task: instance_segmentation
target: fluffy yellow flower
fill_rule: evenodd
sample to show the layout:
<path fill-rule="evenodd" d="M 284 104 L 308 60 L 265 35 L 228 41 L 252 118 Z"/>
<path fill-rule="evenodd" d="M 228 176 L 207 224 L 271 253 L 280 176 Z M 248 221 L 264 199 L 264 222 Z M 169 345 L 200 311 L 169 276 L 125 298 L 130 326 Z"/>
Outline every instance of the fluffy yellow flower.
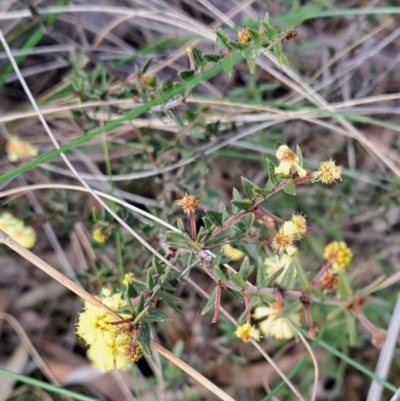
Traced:
<path fill-rule="evenodd" d="M 176 202 L 183 210 L 186 214 L 189 214 L 194 212 L 198 207 L 200 203 L 200 202 L 196 197 L 196 196 L 185 193 L 185 195 L 181 199 L 176 201 Z"/>
<path fill-rule="evenodd" d="M 96 342 L 92 344 L 87 353 L 89 358 L 95 366 L 106 371 L 117 370 L 122 370 L 128 367 L 129 361 L 125 356 L 126 348 L 129 348 L 132 339 L 127 335 L 114 335 L 113 340 L 100 342 Z"/>
<path fill-rule="evenodd" d="M 266 266 L 266 270 L 269 275 L 271 275 L 278 271 L 279 269 L 284 268 L 282 272 L 275 281 L 275 283 L 280 284 L 284 275 L 286 271 L 289 267 L 292 261 L 292 257 L 286 254 L 284 254 L 279 256 L 276 255 L 270 258 L 266 258 L 264 262 Z M 295 269 L 295 275 L 297 274 Z"/>
<path fill-rule="evenodd" d="M 283 302 L 278 301 L 273 304 L 268 306 L 260 306 L 255 309 L 253 317 L 257 319 L 265 319 L 259 323 L 259 325 L 261 332 L 268 336 L 278 339 L 278 340 L 283 339 L 289 340 L 296 334 L 301 322 L 301 317 L 299 313 L 293 313 L 287 316 L 281 317 L 279 316 L 283 309 Z"/>
<path fill-rule="evenodd" d="M 247 28 L 244 28 L 240 30 L 239 29 L 237 38 L 238 42 L 244 44 L 250 42 L 251 39 L 250 36 L 249 32 Z"/>
<path fill-rule="evenodd" d="M 321 181 L 325 184 L 329 184 L 337 180 L 341 180 L 342 166 L 336 166 L 335 161 L 331 160 L 327 161 L 321 163 L 317 171 L 312 173 L 312 182 L 316 182 Z"/>
<path fill-rule="evenodd" d="M 245 324 L 238 326 L 236 331 L 235 332 L 236 336 L 241 339 L 245 342 L 249 342 L 253 339 L 254 339 L 259 342 L 260 338 L 260 334 L 259 330 L 255 329 L 254 326 L 251 326 L 250 323 L 245 323 Z"/>
<path fill-rule="evenodd" d="M 8 160 L 11 162 L 16 162 L 22 159 L 22 160 L 31 158 L 37 156 L 38 152 L 38 148 L 32 145 L 28 142 L 21 140 L 17 136 L 12 136 L 6 145 L 6 149 L 8 156 Z"/>
<path fill-rule="evenodd" d="M 333 241 L 327 245 L 324 249 L 323 257 L 327 260 L 331 262 L 332 266 L 332 269 L 337 270 L 342 270 L 346 268 L 350 263 L 352 261 L 353 255 L 351 250 L 344 241 Z"/>
<path fill-rule="evenodd" d="M 222 248 L 224 255 L 228 257 L 233 261 L 237 261 L 243 258 L 245 254 L 245 253 L 238 249 L 233 247 L 229 244 L 225 244 L 227 245 L 223 245 Z"/>
<path fill-rule="evenodd" d="M 290 220 L 296 227 L 296 231 L 294 235 L 296 239 L 301 239 L 307 232 L 307 224 L 306 219 L 303 215 L 299 214 L 293 214 L 291 220 Z"/>
<path fill-rule="evenodd" d="M 107 235 L 101 227 L 97 226 L 95 226 L 92 232 L 92 236 L 93 240 L 99 243 L 103 243 L 107 240 L 108 236 Z"/>
<path fill-rule="evenodd" d="M 94 305 L 87 304 L 84 311 L 80 314 L 77 329 L 77 333 L 90 347 L 87 354 L 93 365 L 108 371 L 114 369 L 120 370 L 125 368 L 129 362 L 140 358 L 141 354 L 140 350 L 130 350 L 131 338 L 120 326 L 111 324 L 116 320 L 105 310 Z M 113 294 L 108 290 L 104 289 L 99 298 L 105 305 L 114 310 L 119 309 L 125 305 L 122 294 Z M 131 317 L 126 314 L 121 314 L 123 318 Z"/>
<path fill-rule="evenodd" d="M 15 218 L 12 214 L 5 212 L 0 215 L 0 229 L 10 236 L 11 238 L 22 246 L 28 249 L 33 247 L 36 241 L 36 233 L 34 229 L 30 226 L 25 226 L 22 220 Z"/>
<path fill-rule="evenodd" d="M 134 280 L 134 273 L 128 273 L 124 275 L 124 278 L 122 282 L 124 285 L 133 284 Z"/>
<path fill-rule="evenodd" d="M 279 166 L 275 168 L 275 174 L 282 174 L 287 175 L 291 174 L 291 170 L 293 167 L 301 178 L 307 176 L 307 171 L 299 165 L 299 161 L 300 162 L 296 154 L 286 145 L 281 145 L 278 149 L 276 153 L 277 158 L 280 162 Z"/>
<path fill-rule="evenodd" d="M 294 246 L 293 243 L 296 238 L 296 234 L 298 230 L 295 224 L 291 221 L 286 221 L 280 228 L 278 232 L 274 237 L 272 241 L 272 248 L 276 251 L 282 254 L 285 250 L 289 256 L 293 255 L 297 251 L 297 247 Z"/>

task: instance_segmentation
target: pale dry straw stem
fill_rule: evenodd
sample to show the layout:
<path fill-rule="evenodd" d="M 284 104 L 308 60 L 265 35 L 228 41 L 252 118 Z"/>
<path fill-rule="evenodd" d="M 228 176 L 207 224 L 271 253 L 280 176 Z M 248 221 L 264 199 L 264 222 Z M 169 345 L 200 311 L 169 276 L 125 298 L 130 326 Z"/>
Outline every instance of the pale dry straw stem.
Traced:
<path fill-rule="evenodd" d="M 361 44 L 387 27 L 392 24 L 393 20 L 388 20 L 390 21 L 386 21 L 379 26 L 374 29 L 370 32 L 362 37 L 354 41 L 354 42 L 347 46 L 332 57 L 314 74 L 310 78 L 310 83 L 316 80 L 322 73 L 343 56 L 347 53 Z M 289 98 L 293 94 L 290 94 L 284 97 Z"/>
<path fill-rule="evenodd" d="M 300 339 L 303 343 L 307 350 L 311 358 L 312 362 L 314 366 L 314 377 L 313 390 L 312 394 L 311 401 L 315 401 L 317 396 L 318 385 L 319 375 L 319 367 L 314 353 L 306 338 L 305 338 L 301 332 L 297 332 Z"/>
<path fill-rule="evenodd" d="M 6 190 L 0 192 L 0 198 L 10 196 L 28 191 L 43 189 L 64 189 L 89 193 L 92 193 L 87 188 L 75 185 L 65 184 L 47 183 L 45 184 L 35 184 L 23 186 Z M 135 212 L 140 214 L 153 221 L 164 226 L 169 229 L 178 232 L 180 231 L 175 227 L 153 215 L 122 200 L 114 196 L 98 190 L 91 190 L 96 194 L 104 198 L 119 204 Z"/>
<path fill-rule="evenodd" d="M 77 109 L 83 109 L 96 107 L 119 106 L 124 109 L 131 109 L 142 106 L 142 103 L 137 103 L 128 99 L 109 99 L 111 100 L 90 101 L 82 103 L 76 103 L 64 105 L 52 106 L 46 106 L 41 109 L 42 115 L 47 116 L 54 114 L 60 115 L 68 117 L 70 113 L 63 113 Z M 248 104 L 229 100 L 217 99 L 204 99 L 196 97 L 188 97 L 184 103 L 207 104 L 220 106 L 235 107 L 253 110 L 264 111 L 293 113 L 291 111 L 283 111 L 269 106 Z M 332 103 L 331 106 L 333 110 L 365 104 L 392 100 L 396 100 L 400 98 L 400 94 L 396 93 L 390 94 L 372 96 L 359 99 L 354 99 L 347 101 Z M 33 110 L 23 112 L 11 113 L 0 116 L 0 123 L 10 122 L 25 119 L 32 118 L 37 116 L 36 112 Z M 149 120 L 136 119 L 135 123 L 140 120 L 143 127 L 146 121 L 149 125 Z M 159 111 L 159 106 L 157 106 L 150 111 Z M 223 114 L 220 118 L 224 118 Z M 213 118 L 217 119 L 218 116 Z"/>
<path fill-rule="evenodd" d="M 1 230 L 0 231 L 0 242 L 7 246 L 37 267 L 64 286 L 89 303 L 94 306 L 104 309 L 119 322 L 123 318 L 117 313 L 105 305 L 99 300 L 59 272 L 34 254 L 17 243 Z M 220 398 L 227 401 L 233 401 L 235 400 L 215 385 L 184 362 L 175 356 L 161 345 L 153 340 L 150 340 L 150 346 L 170 361 L 175 364 L 194 379 L 198 381 Z"/>
<path fill-rule="evenodd" d="M 0 312 L 0 319 L 7 321 L 17 334 L 25 348 L 31 356 L 34 361 L 36 365 L 51 383 L 58 386 L 60 385 L 60 383 L 47 366 L 31 341 L 29 337 L 22 326 L 15 317 L 7 313 Z"/>
<path fill-rule="evenodd" d="M 396 350 L 396 346 L 399 338 L 400 328 L 400 295 L 399 293 L 397 299 L 386 334 L 386 339 L 380 352 L 375 371 L 375 374 L 386 381 Z M 370 387 L 366 401 L 375 401 L 381 399 L 383 388 L 382 384 L 374 380 L 373 380 Z"/>
<path fill-rule="evenodd" d="M 279 80 L 283 82 L 293 89 L 299 92 L 304 97 L 316 105 L 329 111 L 333 111 L 332 107 L 301 78 L 287 66 L 282 66 L 283 71 L 294 81 L 289 80 L 282 74 L 273 68 L 261 58 L 259 62 L 265 69 Z M 344 117 L 338 116 L 333 116 L 333 118 L 339 122 L 342 127 L 346 129 L 346 134 L 350 137 L 355 139 L 368 150 L 379 159 L 394 173 L 400 178 L 400 169 L 392 162 L 387 158 L 385 154 L 381 151 L 369 140 L 363 135 L 348 121 Z M 279 66 L 279 62 L 274 55 L 268 53 L 264 56 L 278 66 Z"/>

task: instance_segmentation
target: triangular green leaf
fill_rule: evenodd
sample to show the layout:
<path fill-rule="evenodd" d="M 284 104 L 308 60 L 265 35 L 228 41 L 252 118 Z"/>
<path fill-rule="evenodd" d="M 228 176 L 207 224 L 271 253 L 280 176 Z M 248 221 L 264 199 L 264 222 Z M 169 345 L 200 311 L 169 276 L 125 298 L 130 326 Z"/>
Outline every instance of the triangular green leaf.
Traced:
<path fill-rule="evenodd" d="M 151 336 L 149 323 L 143 322 L 140 325 L 140 334 L 138 339 L 138 343 L 140 347 L 145 354 L 150 355 L 151 352 L 150 347 L 150 342 Z"/>
<path fill-rule="evenodd" d="M 214 306 L 216 302 L 216 295 L 217 287 L 215 287 L 210 295 L 210 296 L 205 306 L 201 312 L 201 315 L 204 315 L 208 313 Z"/>
<path fill-rule="evenodd" d="M 223 222 L 223 214 L 220 212 L 215 211 L 211 210 L 205 210 L 206 217 L 207 216 L 210 220 L 211 222 L 217 226 L 222 226 Z"/>
<path fill-rule="evenodd" d="M 167 231 L 166 233 L 166 237 L 167 243 L 171 246 L 179 248 L 188 249 L 192 249 L 191 242 L 192 242 L 189 236 L 185 233 L 180 233 L 172 231 Z"/>
<path fill-rule="evenodd" d="M 194 70 L 182 70 L 178 72 L 178 76 L 184 81 L 188 81 L 189 80 L 194 76 L 195 72 Z"/>
<path fill-rule="evenodd" d="M 150 308 L 147 313 L 143 318 L 141 321 L 144 322 L 161 322 L 170 321 L 172 320 L 166 313 L 159 309 L 155 308 Z"/>
<path fill-rule="evenodd" d="M 233 188 L 232 195 L 232 200 L 235 201 L 240 201 L 242 200 L 241 196 L 239 192 L 236 188 Z M 241 210 L 233 205 L 232 206 L 232 213 L 235 214 L 239 212 Z"/>
<path fill-rule="evenodd" d="M 247 210 L 252 206 L 252 202 L 251 200 L 235 201 L 231 200 L 233 201 L 230 202 L 240 210 Z"/>
<path fill-rule="evenodd" d="M 203 68 L 206 64 L 206 62 L 203 57 L 202 55 L 202 51 L 200 49 L 196 47 L 192 47 L 191 49 L 193 57 L 194 64 L 199 68 Z"/>
<path fill-rule="evenodd" d="M 254 190 L 259 188 L 258 187 L 258 186 L 246 178 L 242 176 L 241 179 L 244 191 L 247 197 L 251 200 L 252 200 L 256 199 L 256 195 L 254 194 Z"/>
<path fill-rule="evenodd" d="M 245 280 L 243 280 L 243 278 L 234 272 L 233 272 L 229 270 L 228 273 L 229 279 L 235 284 L 239 287 L 243 289 L 247 287 L 247 284 Z"/>
<path fill-rule="evenodd" d="M 205 61 L 212 63 L 218 63 L 223 57 L 221 55 L 217 54 L 203 54 L 202 56 Z"/>
<path fill-rule="evenodd" d="M 238 274 L 243 280 L 247 280 L 248 278 L 254 270 L 254 266 L 252 265 L 250 265 L 250 260 L 248 256 L 245 256 L 239 270 Z"/>
<path fill-rule="evenodd" d="M 270 159 L 266 158 L 267 167 L 269 179 L 273 184 L 274 185 L 276 185 L 278 181 L 275 174 L 275 170 L 276 166 Z"/>
<path fill-rule="evenodd" d="M 288 194 L 294 196 L 296 196 L 296 188 L 292 179 L 288 179 L 285 183 L 283 187 L 283 191 Z"/>
<path fill-rule="evenodd" d="M 303 157 L 302 152 L 300 146 L 296 145 L 296 155 L 299 160 L 299 163 L 298 163 L 302 168 L 303 166 Z"/>

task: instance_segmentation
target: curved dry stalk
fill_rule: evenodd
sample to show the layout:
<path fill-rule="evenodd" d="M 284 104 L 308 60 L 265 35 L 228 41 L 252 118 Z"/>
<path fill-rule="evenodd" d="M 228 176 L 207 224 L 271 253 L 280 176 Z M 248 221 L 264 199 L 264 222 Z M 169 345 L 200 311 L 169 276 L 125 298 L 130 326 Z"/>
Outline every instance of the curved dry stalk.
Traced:
<path fill-rule="evenodd" d="M 69 279 L 31 252 L 20 245 L 0 229 L 0 243 L 4 244 L 40 269 L 61 284 L 92 305 L 98 307 L 105 309 L 112 316 L 119 321 L 123 318 L 117 313 L 105 305 L 98 299 Z M 236 401 L 218 387 L 180 359 L 175 356 L 161 345 L 153 340 L 151 340 L 150 344 L 152 348 L 176 365 L 195 380 L 198 381 L 221 399 L 225 401 Z"/>
<path fill-rule="evenodd" d="M 60 386 L 60 382 L 58 380 L 47 366 L 33 344 L 22 326 L 15 317 L 7 313 L 0 311 L 0 319 L 7 321 L 17 334 L 26 350 L 27 350 L 36 364 L 36 365 L 51 383 L 57 386 Z"/>
<path fill-rule="evenodd" d="M 297 332 L 301 340 L 309 353 L 313 363 L 314 367 L 314 381 L 313 390 L 312 394 L 311 401 L 315 401 L 317 396 L 318 385 L 319 375 L 319 367 L 314 353 L 312 349 L 306 339 L 301 332 Z"/>
<path fill-rule="evenodd" d="M 91 193 L 87 188 L 75 185 L 63 184 L 48 183 L 44 184 L 36 184 L 23 186 L 3 191 L 0 192 L 0 198 L 1 198 L 17 194 L 40 189 L 64 189 L 78 191 L 82 192 Z M 143 210 L 132 205 L 127 202 L 107 193 L 97 190 L 91 190 L 95 193 L 103 198 L 107 199 L 113 202 L 120 204 L 128 209 L 140 214 L 144 216 L 150 220 L 154 221 L 173 231 L 178 232 L 180 231 L 175 227 L 153 215 Z"/>

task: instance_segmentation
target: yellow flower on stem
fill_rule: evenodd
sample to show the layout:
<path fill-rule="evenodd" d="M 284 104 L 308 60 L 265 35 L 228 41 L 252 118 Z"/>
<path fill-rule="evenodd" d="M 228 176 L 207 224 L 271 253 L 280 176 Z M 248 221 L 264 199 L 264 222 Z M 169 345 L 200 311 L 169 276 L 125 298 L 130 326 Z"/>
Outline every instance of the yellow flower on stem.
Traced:
<path fill-rule="evenodd" d="M 296 231 L 293 236 L 297 239 L 301 239 L 307 232 L 307 224 L 306 219 L 303 215 L 299 214 L 293 214 L 291 220 L 290 220 L 296 227 Z"/>
<path fill-rule="evenodd" d="M 185 193 L 185 195 L 181 199 L 176 201 L 176 202 L 183 210 L 186 214 L 194 213 L 194 212 L 198 207 L 200 203 L 200 202 L 196 197 L 196 196 Z"/>
<path fill-rule="evenodd" d="M 85 310 L 80 314 L 77 329 L 77 333 L 90 347 L 87 354 L 95 366 L 103 369 L 107 371 L 115 369 L 120 370 L 126 368 L 130 361 L 135 361 L 141 357 L 141 351 L 135 344 L 135 349 L 131 350 L 132 339 L 130 335 L 118 325 L 114 324 L 115 320 L 105 309 L 88 304 L 85 304 Z M 112 310 L 116 310 L 122 308 L 125 304 L 121 294 L 111 294 L 110 290 L 104 289 L 99 298 L 102 302 Z M 126 314 L 120 314 L 124 318 L 128 318 L 131 316 Z"/>
<path fill-rule="evenodd" d="M 259 324 L 261 332 L 268 336 L 272 337 L 279 340 L 284 339 L 289 340 L 296 334 L 301 323 L 301 317 L 299 313 L 292 313 L 288 316 L 280 317 L 284 305 L 282 301 L 278 301 L 273 304 L 268 306 L 260 306 L 256 307 L 253 316 L 256 319 L 264 319 Z"/>
<path fill-rule="evenodd" d="M 342 166 L 336 166 L 335 161 L 331 160 L 323 162 L 319 165 L 318 171 L 312 173 L 312 183 L 320 181 L 325 184 L 329 184 L 337 180 L 341 180 Z"/>
<path fill-rule="evenodd" d="M 295 238 L 296 234 L 298 230 L 295 224 L 291 221 L 286 221 L 280 228 L 278 232 L 274 237 L 272 241 L 272 246 L 274 250 L 280 253 L 286 252 L 290 256 L 294 254 L 297 250 L 297 247 L 293 245 Z"/>
<path fill-rule="evenodd" d="M 344 241 L 333 241 L 327 245 L 324 249 L 323 257 L 331 263 L 331 268 L 334 270 L 342 270 L 346 268 L 350 263 L 352 261 L 353 255 L 351 250 Z"/>
<path fill-rule="evenodd" d="M 37 156 L 38 152 L 38 148 L 32 145 L 28 142 L 21 140 L 16 136 L 12 136 L 6 145 L 6 149 L 8 156 L 8 160 L 11 162 L 16 162 L 22 159 L 23 160 L 31 158 Z"/>
<path fill-rule="evenodd" d="M 276 157 L 280 162 L 279 166 L 275 168 L 275 174 L 282 174 L 287 175 L 291 174 L 291 169 L 294 168 L 300 177 L 307 177 L 307 171 L 298 164 L 300 163 L 299 159 L 295 153 L 286 145 L 281 145 L 278 149 L 276 153 Z"/>
<path fill-rule="evenodd" d="M 235 332 L 236 336 L 241 339 L 245 342 L 249 342 L 253 339 L 254 339 L 259 342 L 260 338 L 260 334 L 259 330 L 255 329 L 250 323 L 246 323 L 237 327 L 237 329 Z"/>
<path fill-rule="evenodd" d="M 103 243 L 107 240 L 108 236 L 104 230 L 103 228 L 98 225 L 96 225 L 93 230 L 92 233 L 92 237 L 95 242 L 99 243 Z"/>
<path fill-rule="evenodd" d="M 122 282 L 124 285 L 133 284 L 134 280 L 134 273 L 128 273 L 124 275 L 124 278 Z"/>

